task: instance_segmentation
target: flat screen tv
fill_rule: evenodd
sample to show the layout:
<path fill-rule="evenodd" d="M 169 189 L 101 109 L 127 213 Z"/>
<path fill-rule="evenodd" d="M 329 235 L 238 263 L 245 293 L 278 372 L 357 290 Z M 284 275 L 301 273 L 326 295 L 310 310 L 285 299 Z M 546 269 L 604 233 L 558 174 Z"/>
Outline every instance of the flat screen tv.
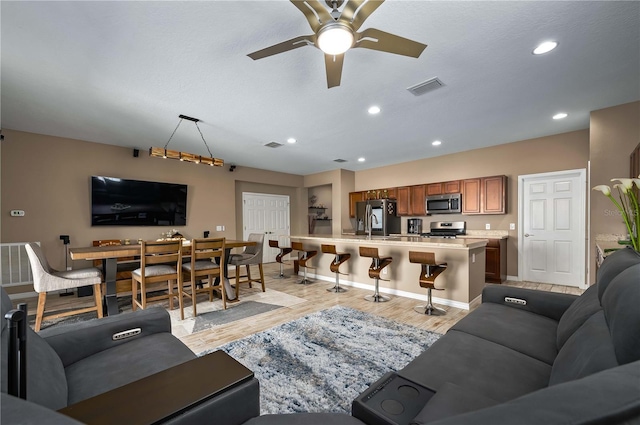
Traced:
<path fill-rule="evenodd" d="M 100 176 L 91 176 L 91 218 L 92 226 L 114 225 L 119 226 L 186 226 L 187 185 L 168 183 L 131 180 Z"/>

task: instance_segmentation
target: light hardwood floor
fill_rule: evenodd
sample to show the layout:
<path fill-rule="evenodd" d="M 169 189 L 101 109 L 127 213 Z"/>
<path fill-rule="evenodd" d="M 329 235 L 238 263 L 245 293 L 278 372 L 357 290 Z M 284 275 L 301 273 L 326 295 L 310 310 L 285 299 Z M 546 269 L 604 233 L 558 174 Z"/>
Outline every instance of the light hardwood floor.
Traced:
<path fill-rule="evenodd" d="M 279 269 L 277 263 L 265 264 L 265 278 L 267 288 L 286 293 L 307 300 L 290 307 L 285 307 L 236 321 L 222 327 L 196 333 L 180 338 L 189 348 L 198 353 L 270 328 L 320 310 L 339 305 L 367 312 L 438 333 L 444 333 L 459 320 L 470 312 L 465 310 L 439 305 L 448 312 L 443 316 L 425 316 L 414 312 L 413 307 L 421 303 L 421 301 L 392 295 L 391 300 L 385 303 L 372 303 L 364 300 L 364 296 L 369 294 L 373 291 L 345 286 L 347 292 L 337 294 L 326 290 L 334 284 L 320 280 L 308 285 L 300 285 L 295 282 L 300 278 L 296 276 L 285 279 L 275 279 Z M 584 290 L 573 287 L 526 282 L 509 281 L 504 284 L 521 287 L 580 295 Z M 47 297 L 47 308 L 52 310 L 68 308 L 72 305 L 76 307 L 83 303 L 91 303 L 90 299 L 72 297 L 60 297 L 54 295 Z M 258 284 L 251 288 L 246 285 L 241 285 L 240 297 L 261 291 Z M 28 303 L 29 312 L 35 312 L 37 297 L 19 301 Z M 291 265 L 285 269 L 287 274 L 292 274 Z M 231 303 L 228 308 L 234 308 Z"/>

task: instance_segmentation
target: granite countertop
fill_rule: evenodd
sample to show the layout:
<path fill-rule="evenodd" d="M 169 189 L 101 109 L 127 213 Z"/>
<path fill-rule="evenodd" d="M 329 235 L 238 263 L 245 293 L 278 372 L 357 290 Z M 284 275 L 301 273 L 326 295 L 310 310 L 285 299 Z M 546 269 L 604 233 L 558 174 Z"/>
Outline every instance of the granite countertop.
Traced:
<path fill-rule="evenodd" d="M 371 243 L 382 245 L 391 245 L 412 246 L 442 248 L 461 249 L 472 249 L 486 246 L 488 240 L 484 239 L 466 239 L 458 238 L 454 239 L 440 238 L 425 238 L 418 236 L 372 236 L 370 240 L 366 235 L 343 235 L 297 235 L 291 236 L 291 239 L 299 239 L 322 240 L 337 242 L 354 243 L 360 242 Z"/>

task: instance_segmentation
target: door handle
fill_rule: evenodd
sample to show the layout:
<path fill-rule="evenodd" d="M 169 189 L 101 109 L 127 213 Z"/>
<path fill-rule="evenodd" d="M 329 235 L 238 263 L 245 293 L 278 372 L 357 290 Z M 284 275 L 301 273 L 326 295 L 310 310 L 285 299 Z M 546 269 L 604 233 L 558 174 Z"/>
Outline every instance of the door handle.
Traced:
<path fill-rule="evenodd" d="M 525 233 L 524 235 L 525 237 L 534 236 L 533 234 Z"/>

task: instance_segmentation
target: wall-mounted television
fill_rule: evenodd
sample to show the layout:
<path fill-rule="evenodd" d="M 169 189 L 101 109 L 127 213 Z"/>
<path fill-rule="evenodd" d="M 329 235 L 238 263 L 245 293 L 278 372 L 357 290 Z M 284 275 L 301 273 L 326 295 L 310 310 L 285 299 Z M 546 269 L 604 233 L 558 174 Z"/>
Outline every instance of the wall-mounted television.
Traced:
<path fill-rule="evenodd" d="M 186 225 L 187 185 L 170 183 L 130 180 L 118 178 L 101 176 L 91 176 L 91 220 L 92 226 L 179 226 Z"/>

